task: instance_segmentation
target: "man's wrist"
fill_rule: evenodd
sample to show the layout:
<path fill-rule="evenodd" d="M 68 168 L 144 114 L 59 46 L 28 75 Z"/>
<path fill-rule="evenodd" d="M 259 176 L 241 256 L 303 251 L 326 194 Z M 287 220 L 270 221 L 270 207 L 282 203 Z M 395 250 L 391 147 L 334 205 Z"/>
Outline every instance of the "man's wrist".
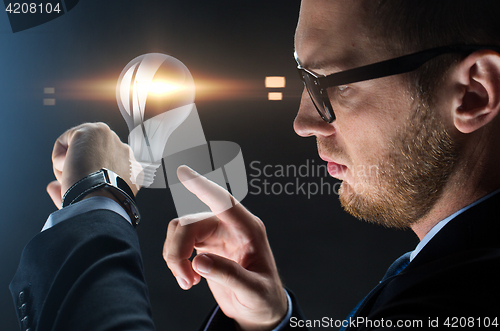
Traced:
<path fill-rule="evenodd" d="M 240 331 L 266 330 L 273 331 L 278 331 L 283 330 L 286 326 L 292 314 L 292 303 L 291 298 L 286 289 L 283 289 L 285 295 L 286 305 L 286 309 L 284 313 L 280 317 L 277 321 L 264 325 L 261 324 L 257 325 L 250 323 L 240 323 L 236 322 L 237 328 Z"/>
<path fill-rule="evenodd" d="M 286 326 L 291 317 L 293 310 L 292 300 L 287 290 L 285 289 L 284 288 L 285 295 L 286 293 L 287 307 L 287 311 L 285 315 L 281 321 L 272 331 L 278 331 L 283 330 Z"/>

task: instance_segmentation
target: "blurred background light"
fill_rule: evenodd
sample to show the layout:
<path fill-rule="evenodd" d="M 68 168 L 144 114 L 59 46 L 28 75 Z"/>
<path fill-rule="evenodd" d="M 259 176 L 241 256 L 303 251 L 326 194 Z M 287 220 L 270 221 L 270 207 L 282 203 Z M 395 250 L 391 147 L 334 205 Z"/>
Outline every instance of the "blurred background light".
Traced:
<path fill-rule="evenodd" d="M 282 92 L 269 92 L 268 95 L 268 100 L 279 101 L 277 100 L 282 100 L 283 98 Z"/>
<path fill-rule="evenodd" d="M 285 88 L 286 84 L 286 80 L 285 77 L 277 76 L 269 76 L 265 78 L 265 87 L 268 88 Z"/>

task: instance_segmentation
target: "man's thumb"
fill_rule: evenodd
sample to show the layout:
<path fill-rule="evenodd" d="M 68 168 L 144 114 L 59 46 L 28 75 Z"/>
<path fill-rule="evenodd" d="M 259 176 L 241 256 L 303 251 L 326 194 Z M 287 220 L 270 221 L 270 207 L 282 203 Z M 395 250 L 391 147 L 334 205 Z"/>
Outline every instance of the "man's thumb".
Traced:
<path fill-rule="evenodd" d="M 58 209 L 62 209 L 62 199 L 61 184 L 57 181 L 52 181 L 52 182 L 48 184 L 46 189 L 49 195 Z"/>
<path fill-rule="evenodd" d="M 252 273 L 242 267 L 237 263 L 229 259 L 213 254 L 198 254 L 193 261 L 193 267 L 195 271 L 206 279 L 227 287 L 234 291 L 243 291 L 247 290 L 252 282 Z"/>

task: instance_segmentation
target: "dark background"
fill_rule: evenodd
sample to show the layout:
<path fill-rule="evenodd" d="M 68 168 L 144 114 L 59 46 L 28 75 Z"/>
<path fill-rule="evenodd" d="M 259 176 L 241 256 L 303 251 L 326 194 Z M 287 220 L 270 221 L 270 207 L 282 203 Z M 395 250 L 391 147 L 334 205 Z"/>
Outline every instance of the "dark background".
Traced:
<path fill-rule="evenodd" d="M 303 139 L 294 134 L 292 124 L 298 106 L 301 89 L 293 58 L 293 38 L 300 2 L 296 0 L 264 1 L 169 1 L 82 0 L 72 11 L 46 24 L 15 34 L 11 31 L 6 13 L 0 14 L 0 174 L 1 178 L 0 263 L 0 311 L 3 330 L 17 330 L 18 326 L 8 285 L 15 272 L 23 247 L 42 228 L 47 216 L 56 209 L 45 191 L 46 184 L 53 179 L 50 156 L 55 139 L 68 128 L 86 121 L 105 121 L 126 141 L 128 130 L 114 99 L 114 85 L 123 67 L 136 56 L 152 52 L 162 52 L 180 59 L 191 71 L 195 80 L 210 78 L 249 84 L 247 92 L 233 96 L 196 99 L 196 103 L 207 140 L 226 140 L 238 143 L 242 149 L 248 175 L 257 175 L 249 166 L 252 161 L 261 161 L 260 165 L 302 165 L 306 163 L 322 164 L 316 153 L 315 138 Z M 318 320 L 324 316 L 340 319 L 377 283 L 393 260 L 416 245 L 418 240 L 412 233 L 385 229 L 357 221 L 343 212 L 335 194 L 311 195 L 248 194 L 243 203 L 264 221 L 284 283 L 294 291 L 307 317 Z M 180 289 L 162 259 L 162 248 L 167 224 L 176 214 L 169 190 L 144 189 L 137 195 L 144 221 L 138 229 L 157 330 L 196 330 L 215 303 L 205 282 L 186 292 Z M 272 75 L 286 76 L 287 80 L 283 101 L 268 101 L 264 78 Z M 261 180 L 284 183 L 295 181 L 293 177 L 277 178 L 260 176 Z M 336 181 L 331 178 L 299 178 L 303 182 Z M 56 106 L 43 106 L 43 98 L 56 98 Z M 44 87 L 55 87 L 55 95 L 44 95 Z"/>

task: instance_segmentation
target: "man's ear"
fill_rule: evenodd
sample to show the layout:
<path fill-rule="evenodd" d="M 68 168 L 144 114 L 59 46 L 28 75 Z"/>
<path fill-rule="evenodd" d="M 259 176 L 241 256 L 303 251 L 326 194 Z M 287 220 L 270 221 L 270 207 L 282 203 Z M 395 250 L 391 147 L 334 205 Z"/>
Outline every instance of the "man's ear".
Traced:
<path fill-rule="evenodd" d="M 454 107 L 452 113 L 454 126 L 462 133 L 470 133 L 475 131 L 492 121 L 498 114 L 500 110 L 500 55 L 490 50 L 481 50 L 470 55 L 455 67 L 453 77 L 458 80 L 457 82 L 460 86 L 456 93 L 458 107 Z"/>

